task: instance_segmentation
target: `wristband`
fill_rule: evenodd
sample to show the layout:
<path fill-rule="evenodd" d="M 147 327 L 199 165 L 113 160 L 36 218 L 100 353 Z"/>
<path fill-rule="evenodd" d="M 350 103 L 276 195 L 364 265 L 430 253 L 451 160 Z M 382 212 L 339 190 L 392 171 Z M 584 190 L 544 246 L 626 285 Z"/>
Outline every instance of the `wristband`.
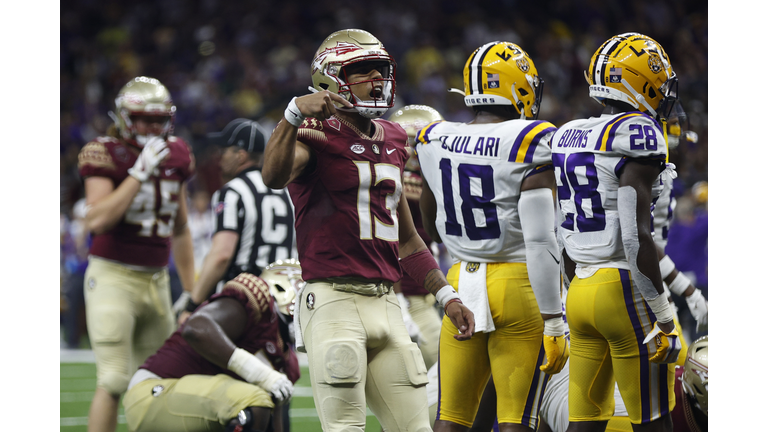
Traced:
<path fill-rule="evenodd" d="M 447 302 L 445 305 L 444 309 L 447 309 L 448 305 L 449 305 L 452 303 L 457 302 L 461 304 L 463 304 L 463 302 L 458 298 L 454 298 L 452 299 L 447 301 Z"/>
<path fill-rule="evenodd" d="M 671 308 L 668 300 L 665 295 L 659 295 L 652 300 L 646 300 L 652 311 L 656 317 L 656 320 L 660 323 L 665 323 L 673 321 L 674 317 L 673 312 Z"/>
<path fill-rule="evenodd" d="M 435 296 L 437 302 L 445 309 L 450 301 L 455 299 L 460 301 L 459 295 L 452 286 L 447 285 L 438 290 Z"/>
<path fill-rule="evenodd" d="M 247 382 L 259 385 L 268 378 L 269 374 L 274 371 L 255 356 L 239 347 L 235 349 L 227 363 L 227 368 L 246 380 Z"/>
<path fill-rule="evenodd" d="M 190 312 L 194 312 L 199 305 L 199 304 L 194 302 L 190 297 L 187 301 L 187 303 L 185 307 L 185 311 Z"/>
<path fill-rule="evenodd" d="M 289 103 L 284 113 L 284 116 L 289 123 L 298 128 L 301 125 L 305 118 L 300 111 L 297 106 L 296 101 L 297 97 L 294 97 Z"/>
<path fill-rule="evenodd" d="M 549 336 L 563 336 L 565 332 L 565 326 L 562 317 L 548 319 L 544 321 L 544 335 Z"/>
<path fill-rule="evenodd" d="M 678 295 L 682 296 L 687 289 L 691 284 L 690 279 L 681 272 L 678 273 L 674 280 L 668 285 L 671 292 Z"/>
<path fill-rule="evenodd" d="M 659 261 L 659 265 L 662 279 L 666 279 L 675 269 L 675 264 L 667 254 Z"/>

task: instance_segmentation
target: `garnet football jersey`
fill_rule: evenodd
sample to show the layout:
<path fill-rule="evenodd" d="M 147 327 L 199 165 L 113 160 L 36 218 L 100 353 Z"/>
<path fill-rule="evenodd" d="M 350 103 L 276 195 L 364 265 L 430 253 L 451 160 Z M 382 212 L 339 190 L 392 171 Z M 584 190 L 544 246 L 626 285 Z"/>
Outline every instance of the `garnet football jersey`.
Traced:
<path fill-rule="evenodd" d="M 170 153 L 148 180 L 142 183 L 140 188 L 122 219 L 108 232 L 93 236 L 90 254 L 126 264 L 153 267 L 162 267 L 167 265 L 170 252 L 170 241 L 179 204 L 179 196 L 183 183 L 190 178 L 194 171 L 194 160 L 188 145 L 181 138 L 169 137 L 167 143 Z M 79 155 L 78 167 L 81 177 L 99 176 L 111 179 L 116 189 L 128 175 L 128 171 L 136 162 L 139 152 L 113 137 L 100 137 L 83 147 Z"/>
<path fill-rule="evenodd" d="M 261 279 L 249 273 L 243 273 L 226 283 L 222 291 L 203 303 L 200 307 L 221 298 L 232 298 L 243 304 L 247 313 L 247 323 L 239 338 L 232 341 L 236 346 L 254 354 L 260 353 L 265 355 L 274 369 L 285 374 L 294 383 L 299 379 L 300 371 L 296 355 L 284 342 L 279 334 L 277 313 L 267 283 Z M 223 373 L 242 380 L 238 375 L 231 371 L 223 369 L 207 360 L 190 346 L 181 335 L 184 325 L 177 329 L 157 352 L 148 358 L 141 368 L 149 370 L 162 378 L 179 378 L 191 374 L 215 375 Z"/>
<path fill-rule="evenodd" d="M 335 277 L 351 277 L 395 281 L 401 278 L 399 259 L 399 228 L 397 210 L 402 191 L 402 176 L 405 162 L 408 158 L 406 133 L 398 124 L 383 120 L 373 120 L 374 134 L 371 138 L 336 116 L 322 122 L 312 118 L 307 118 L 298 130 L 298 140 L 310 147 L 315 155 L 315 167 L 287 185 L 295 207 L 297 243 L 304 280 Z"/>

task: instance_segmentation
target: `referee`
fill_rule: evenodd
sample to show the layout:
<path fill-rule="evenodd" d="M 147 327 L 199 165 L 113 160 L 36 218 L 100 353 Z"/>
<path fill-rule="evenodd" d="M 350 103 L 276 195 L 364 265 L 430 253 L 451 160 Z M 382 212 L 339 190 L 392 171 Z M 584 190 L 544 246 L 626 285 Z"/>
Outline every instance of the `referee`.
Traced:
<path fill-rule="evenodd" d="M 242 272 L 248 272 L 258 276 L 265 266 L 278 260 L 296 258 L 293 207 L 286 189 L 277 190 L 268 188 L 262 181 L 261 169 L 264 151 L 268 136 L 264 129 L 256 122 L 240 118 L 232 121 L 219 133 L 212 133 L 207 136 L 211 143 L 223 148 L 219 165 L 226 184 L 212 196 L 212 208 L 216 224 L 210 249 L 204 260 L 191 292 L 191 297 L 186 300 L 185 311 L 180 314 L 179 323 L 183 323 L 195 308 L 213 294 L 219 283 L 232 279 Z"/>

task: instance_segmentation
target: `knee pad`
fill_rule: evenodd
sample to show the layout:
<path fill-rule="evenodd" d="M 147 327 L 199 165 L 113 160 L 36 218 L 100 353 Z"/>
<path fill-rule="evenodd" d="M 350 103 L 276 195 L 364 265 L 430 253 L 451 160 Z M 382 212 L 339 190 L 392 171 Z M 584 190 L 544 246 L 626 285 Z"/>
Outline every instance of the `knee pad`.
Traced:
<path fill-rule="evenodd" d="M 415 343 L 401 346 L 400 350 L 407 375 L 410 382 L 413 386 L 425 386 L 428 382 L 428 372 L 421 351 Z"/>
<path fill-rule="evenodd" d="M 103 389 L 112 395 L 120 395 L 126 392 L 129 383 L 130 377 L 129 375 L 122 374 L 114 372 L 106 372 L 102 374 L 99 374 L 97 386 Z"/>
<path fill-rule="evenodd" d="M 365 371 L 365 354 L 362 347 L 358 344 L 346 341 L 327 341 L 323 346 L 321 359 L 322 363 L 323 377 L 322 381 L 330 385 L 355 384 L 361 382 L 363 374 Z"/>

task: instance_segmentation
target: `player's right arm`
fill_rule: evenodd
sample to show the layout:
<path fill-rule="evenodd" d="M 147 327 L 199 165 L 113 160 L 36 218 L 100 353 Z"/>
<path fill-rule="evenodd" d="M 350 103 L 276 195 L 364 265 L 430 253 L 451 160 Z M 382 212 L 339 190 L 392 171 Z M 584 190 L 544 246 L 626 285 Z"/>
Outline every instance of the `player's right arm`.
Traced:
<path fill-rule="evenodd" d="M 282 189 L 299 177 L 311 160 L 311 151 L 309 147 L 297 140 L 298 128 L 305 117 L 311 117 L 321 121 L 329 118 L 336 113 L 335 101 L 349 108 L 353 107 L 351 103 L 334 93 L 327 91 L 322 91 L 293 99 L 286 110 L 286 118 L 279 122 L 268 142 L 264 154 L 264 163 L 262 169 L 262 175 L 265 185 L 274 189 Z"/>
<path fill-rule="evenodd" d="M 110 178 L 98 176 L 86 177 L 84 184 L 87 209 L 85 220 L 88 230 L 95 235 L 107 232 L 122 220 L 132 201 L 140 189 L 141 183 L 130 175 L 116 188 Z"/>

